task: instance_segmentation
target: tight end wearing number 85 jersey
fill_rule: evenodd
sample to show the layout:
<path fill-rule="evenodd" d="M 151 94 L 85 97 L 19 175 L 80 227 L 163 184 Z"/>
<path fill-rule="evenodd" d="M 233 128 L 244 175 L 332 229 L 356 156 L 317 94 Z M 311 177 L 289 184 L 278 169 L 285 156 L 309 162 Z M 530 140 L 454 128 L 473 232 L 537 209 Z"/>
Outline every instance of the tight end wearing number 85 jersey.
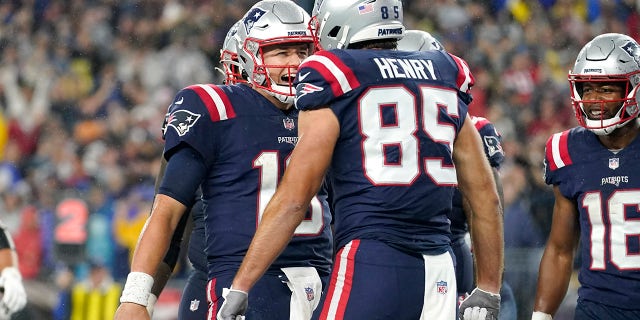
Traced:
<path fill-rule="evenodd" d="M 640 171 L 638 167 L 640 151 L 640 139 L 636 139 L 628 146 L 617 153 L 603 147 L 595 135 L 583 128 L 579 127 L 552 135 L 546 146 L 545 169 L 545 180 L 547 184 L 557 185 L 565 197 L 576 201 L 579 212 L 579 220 L 581 231 L 580 248 L 582 257 L 579 278 L 581 285 L 578 295 L 583 299 L 593 301 L 624 309 L 637 308 L 637 303 L 640 299 L 640 221 Z"/>
<path fill-rule="evenodd" d="M 327 177 L 337 196 L 333 200 L 336 228 L 335 233 L 336 247 L 340 248 L 353 239 L 368 239 L 379 240 L 397 249 L 428 254 L 444 253 L 449 246 L 449 224 L 447 214 L 451 209 L 453 191 L 457 184 L 456 172 L 452 160 L 453 143 L 467 116 L 467 104 L 471 100 L 467 92 L 473 81 L 465 61 L 441 51 L 419 52 L 405 52 L 386 50 L 330 50 L 318 52 L 305 60 L 297 73 L 305 76 L 297 85 L 296 107 L 303 111 L 328 105 L 340 121 L 340 135 Z"/>

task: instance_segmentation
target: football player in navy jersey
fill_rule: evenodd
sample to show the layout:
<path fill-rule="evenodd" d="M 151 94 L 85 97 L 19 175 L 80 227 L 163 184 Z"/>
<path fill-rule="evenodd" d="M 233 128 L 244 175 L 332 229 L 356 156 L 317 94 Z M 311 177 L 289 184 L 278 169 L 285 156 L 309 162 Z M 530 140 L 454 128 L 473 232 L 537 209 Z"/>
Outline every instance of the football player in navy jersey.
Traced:
<path fill-rule="evenodd" d="M 465 212 L 469 210 L 468 203 L 464 202 L 460 191 L 456 190 L 453 199 L 453 209 L 448 216 L 451 222 L 451 240 L 453 252 L 456 258 L 456 277 L 459 299 L 464 299 L 472 290 L 474 286 L 473 259 L 470 245 L 467 240 L 468 232 L 467 216 Z M 480 135 L 486 157 L 491 165 L 498 192 L 502 203 L 502 185 L 498 170 L 504 159 L 504 154 L 501 143 L 501 136 L 491 122 L 485 118 L 469 115 Z M 402 39 L 398 41 L 398 50 L 413 51 L 444 50 L 444 46 L 428 32 L 420 30 L 406 30 Z M 512 289 L 507 283 L 503 281 L 500 292 L 501 298 L 499 320 L 509 320 L 516 319 L 517 309 Z"/>
<path fill-rule="evenodd" d="M 640 222 L 640 155 L 638 90 L 640 81 L 640 47 L 634 39 L 623 34 L 607 33 L 595 37 L 582 48 L 568 77 L 572 94 L 572 103 L 580 126 L 552 135 L 546 144 L 545 169 L 545 182 L 553 186 L 555 198 L 550 236 L 541 260 L 533 316 L 534 320 L 551 319 L 559 307 L 567 291 L 573 269 L 574 251 L 579 248 L 581 256 L 580 262 L 578 298 L 574 319 L 640 319 Z"/>
<path fill-rule="evenodd" d="M 219 319 L 233 319 L 242 313 L 248 297 L 256 294 L 252 287 L 288 242 L 293 231 L 303 219 L 304 209 L 325 178 L 331 186 L 337 252 L 329 288 L 322 304 L 320 319 L 455 319 L 457 302 L 454 260 L 451 252 L 448 213 L 451 209 L 454 190 L 458 185 L 470 202 L 472 215 L 471 231 L 477 263 L 477 288 L 461 305 L 460 313 L 467 319 L 494 319 L 498 317 L 503 258 L 502 212 L 496 186 L 477 131 L 467 115 L 467 104 L 472 100 L 468 92 L 474 80 L 465 61 L 442 51 L 409 52 L 396 50 L 397 41 L 404 34 L 401 0 L 356 1 L 352 0 L 316 0 L 311 26 L 322 50 L 307 58 L 300 67 L 296 79 L 296 107 L 301 111 L 299 121 L 299 139 L 281 183 L 266 209 L 261 223 L 233 284 L 237 292 L 219 312 Z"/>
<path fill-rule="evenodd" d="M 183 238 L 188 239 L 188 256 L 191 266 L 181 297 L 178 314 L 178 320 L 187 319 L 206 319 L 208 310 L 206 293 L 207 277 L 207 266 L 204 219 L 204 214 L 201 198 L 202 194 L 199 188 L 194 197 L 194 204 L 187 210 L 189 214 L 182 217 L 175 231 L 168 250 L 154 277 L 154 282 L 148 302 L 147 309 L 152 316 L 154 307 L 157 300 L 174 270 L 180 254 Z M 240 67 L 237 56 L 237 43 L 236 34 L 240 21 L 237 21 L 229 30 L 225 38 L 220 54 L 220 61 L 222 68 L 217 68 L 224 76 L 224 84 L 232 84 L 244 81 L 241 76 Z M 162 158 L 161 166 L 156 183 L 156 193 L 166 169 L 166 159 Z"/>
<path fill-rule="evenodd" d="M 164 156 L 167 160 L 166 170 L 153 205 L 152 212 L 140 237 L 121 299 L 121 304 L 115 319 L 149 319 L 145 309 L 155 272 L 168 247 L 171 236 L 198 188 L 202 189 L 208 274 L 207 295 L 209 303 L 208 319 L 213 319 L 228 294 L 235 294 L 231 282 L 244 256 L 267 203 L 273 194 L 297 140 L 297 110 L 293 107 L 295 71 L 313 48 L 313 38 L 307 27 L 310 15 L 293 2 L 285 0 L 263 0 L 254 5 L 245 15 L 238 29 L 238 60 L 247 75 L 248 84 L 223 85 L 192 85 L 178 92 L 167 114 Z M 323 285 L 329 279 L 333 244 L 330 229 L 330 215 L 325 192 L 320 191 L 306 207 L 305 221 L 298 227 L 290 243 L 256 286 L 257 293 L 246 311 L 247 319 L 308 319 L 322 296 Z"/>

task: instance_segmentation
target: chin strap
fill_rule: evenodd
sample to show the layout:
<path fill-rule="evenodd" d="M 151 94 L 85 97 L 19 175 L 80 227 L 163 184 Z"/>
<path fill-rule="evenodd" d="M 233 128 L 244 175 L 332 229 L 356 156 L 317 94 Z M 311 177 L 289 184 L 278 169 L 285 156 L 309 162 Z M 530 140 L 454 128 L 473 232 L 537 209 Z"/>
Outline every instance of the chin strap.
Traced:
<path fill-rule="evenodd" d="M 295 95 L 295 88 L 294 88 L 287 86 L 275 84 L 275 82 L 271 81 L 272 85 L 271 86 L 271 90 L 268 90 L 268 93 L 277 99 L 281 102 L 287 104 L 292 104 L 294 103 Z M 284 94 L 281 92 L 287 92 L 285 91 L 289 91 L 293 94 Z"/>

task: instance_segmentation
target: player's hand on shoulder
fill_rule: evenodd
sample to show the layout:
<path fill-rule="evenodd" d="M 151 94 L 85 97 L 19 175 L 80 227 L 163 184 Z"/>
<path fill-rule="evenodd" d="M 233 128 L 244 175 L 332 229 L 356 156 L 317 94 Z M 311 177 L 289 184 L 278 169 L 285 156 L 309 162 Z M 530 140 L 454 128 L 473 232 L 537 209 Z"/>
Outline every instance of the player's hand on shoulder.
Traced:
<path fill-rule="evenodd" d="M 17 268 L 13 267 L 5 267 L 0 274 L 0 287 L 2 287 L 4 291 L 0 305 L 0 314 L 9 318 L 9 316 L 24 308 L 27 302 L 27 296 L 22 282 L 22 278 Z"/>
<path fill-rule="evenodd" d="M 114 320 L 150 320 L 151 318 L 146 306 L 134 303 L 129 302 L 125 302 L 120 304 L 120 305 L 116 311 L 114 318 Z"/>
<path fill-rule="evenodd" d="M 246 292 L 238 290 L 223 288 L 223 298 L 225 299 L 217 315 L 217 320 L 243 320 L 248 306 L 248 295 Z"/>
<path fill-rule="evenodd" d="M 499 312 L 501 298 L 499 294 L 488 292 L 476 287 L 467 298 L 464 299 L 459 308 L 459 319 L 464 320 L 497 320 Z"/>

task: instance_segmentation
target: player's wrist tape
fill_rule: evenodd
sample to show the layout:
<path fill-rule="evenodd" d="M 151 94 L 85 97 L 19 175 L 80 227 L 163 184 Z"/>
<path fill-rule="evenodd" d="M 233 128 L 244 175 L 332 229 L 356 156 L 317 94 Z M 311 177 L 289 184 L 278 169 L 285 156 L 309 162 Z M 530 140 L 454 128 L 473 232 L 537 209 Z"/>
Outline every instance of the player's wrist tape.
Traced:
<path fill-rule="evenodd" d="M 151 275 L 141 272 L 131 272 L 128 276 L 120 298 L 121 303 L 129 302 L 138 304 L 146 307 L 148 305 L 149 297 L 154 281 L 153 277 Z"/>
<path fill-rule="evenodd" d="M 500 294 L 498 293 L 494 293 L 481 289 L 478 287 L 477 286 L 474 290 L 474 291 L 476 290 L 483 293 L 487 294 L 493 297 L 500 297 Z"/>
<path fill-rule="evenodd" d="M 532 315 L 531 320 L 552 320 L 552 316 L 549 314 L 542 312 L 538 311 L 534 311 Z"/>

